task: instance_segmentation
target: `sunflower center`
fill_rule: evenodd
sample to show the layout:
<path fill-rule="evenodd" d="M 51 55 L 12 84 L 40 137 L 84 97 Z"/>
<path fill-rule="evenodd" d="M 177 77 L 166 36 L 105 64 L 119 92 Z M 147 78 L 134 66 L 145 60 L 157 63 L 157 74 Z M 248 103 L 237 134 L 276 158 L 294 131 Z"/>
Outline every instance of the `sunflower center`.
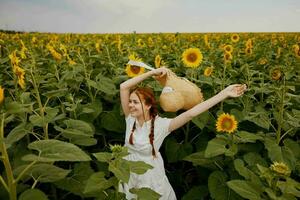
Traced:
<path fill-rule="evenodd" d="M 222 124 L 222 128 L 227 130 L 231 130 L 233 126 L 233 124 L 232 120 L 228 119 L 224 119 Z"/>
<path fill-rule="evenodd" d="M 132 72 L 132 73 L 137 74 L 140 72 L 140 67 L 132 65 L 130 68 Z"/>
<path fill-rule="evenodd" d="M 187 60 L 190 62 L 195 62 L 197 59 L 197 55 L 195 53 L 191 53 L 187 56 Z"/>

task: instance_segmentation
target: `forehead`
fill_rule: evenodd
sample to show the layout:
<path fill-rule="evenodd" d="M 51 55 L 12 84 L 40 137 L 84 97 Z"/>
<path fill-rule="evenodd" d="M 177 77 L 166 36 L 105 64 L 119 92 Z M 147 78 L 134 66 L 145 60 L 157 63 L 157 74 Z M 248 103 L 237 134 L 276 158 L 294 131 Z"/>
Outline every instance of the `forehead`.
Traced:
<path fill-rule="evenodd" d="M 139 101 L 139 98 L 135 92 L 134 92 L 130 94 L 130 100 L 135 100 Z"/>

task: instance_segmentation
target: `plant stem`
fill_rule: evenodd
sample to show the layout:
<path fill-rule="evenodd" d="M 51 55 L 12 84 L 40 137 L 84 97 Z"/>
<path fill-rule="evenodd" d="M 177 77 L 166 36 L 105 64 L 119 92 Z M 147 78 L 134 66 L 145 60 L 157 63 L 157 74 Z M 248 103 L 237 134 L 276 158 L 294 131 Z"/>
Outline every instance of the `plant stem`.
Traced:
<path fill-rule="evenodd" d="M 4 181 L 1 176 L 1 181 L 4 186 L 5 188 L 5 185 L 8 190 L 10 200 L 16 200 L 17 198 L 16 187 L 16 183 L 14 178 L 12 168 L 9 159 L 4 140 L 4 124 L 5 114 L 3 113 L 0 120 L 0 140 L 2 141 L 0 145 L 0 150 L 2 154 L 3 163 L 4 165 L 7 178 L 7 184 L 3 184 L 2 180 L 3 181 Z"/>
<path fill-rule="evenodd" d="M 32 68 L 31 67 L 31 72 L 30 72 L 31 74 L 32 82 L 34 89 L 34 90 L 36 94 L 36 99 L 38 103 L 39 107 L 40 113 L 41 118 L 44 120 L 45 114 L 45 109 L 41 101 L 41 99 L 36 81 L 33 74 Z M 49 139 L 48 132 L 48 124 L 45 124 L 43 127 L 44 133 L 44 137 L 45 139 Z"/>
<path fill-rule="evenodd" d="M 284 110 L 284 102 L 285 98 L 284 100 L 285 94 L 285 77 L 283 77 L 283 88 L 279 91 L 281 91 L 280 96 L 279 112 L 278 127 L 277 131 L 276 132 L 277 143 L 278 145 L 281 139 L 281 133 L 282 125 Z"/>

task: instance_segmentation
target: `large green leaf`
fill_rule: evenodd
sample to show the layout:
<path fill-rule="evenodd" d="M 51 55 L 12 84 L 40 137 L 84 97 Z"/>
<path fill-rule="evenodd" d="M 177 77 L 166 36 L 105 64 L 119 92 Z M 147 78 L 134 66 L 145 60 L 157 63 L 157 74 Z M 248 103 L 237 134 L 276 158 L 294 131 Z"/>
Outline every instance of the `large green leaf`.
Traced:
<path fill-rule="evenodd" d="M 207 186 L 202 185 L 200 186 L 194 186 L 183 196 L 182 200 L 203 200 L 207 199 L 204 197 L 208 197 L 208 195 L 209 195 Z"/>
<path fill-rule="evenodd" d="M 30 176 L 39 181 L 40 182 L 52 182 L 60 180 L 64 178 L 69 174 L 71 170 L 66 170 L 58 167 L 54 165 L 41 163 L 42 164 L 36 164 L 31 167 L 25 174 L 26 176 Z M 14 173 L 17 175 L 27 167 L 29 165 L 24 165 L 14 170 Z"/>
<path fill-rule="evenodd" d="M 241 196 L 247 199 L 252 200 L 258 200 L 263 199 L 260 197 L 260 193 L 263 192 L 257 188 L 259 187 L 253 187 L 253 183 L 252 185 L 251 182 L 242 180 L 232 180 L 227 182 L 228 187 L 229 187 Z"/>
<path fill-rule="evenodd" d="M 48 200 L 48 198 L 46 194 L 40 190 L 38 189 L 29 189 L 25 191 L 19 196 L 18 200 Z"/>
<path fill-rule="evenodd" d="M 168 162 L 176 162 L 182 159 L 188 155 L 192 153 L 193 149 L 192 145 L 189 143 L 179 143 L 173 138 L 169 138 L 166 143 L 165 152 L 167 156 Z"/>
<path fill-rule="evenodd" d="M 242 176 L 247 180 L 249 180 L 258 184 L 260 183 L 262 185 L 260 180 L 258 176 L 256 174 L 246 167 L 245 166 L 243 160 L 239 159 L 235 159 L 237 160 L 234 160 L 234 166 L 238 173 Z"/>
<path fill-rule="evenodd" d="M 109 166 L 109 170 L 114 173 L 115 176 L 120 180 L 126 183 L 128 183 L 130 175 L 130 167 L 128 162 L 125 161 L 127 160 L 117 159 L 119 160 L 114 160 L 110 162 Z"/>
<path fill-rule="evenodd" d="M 223 158 L 219 157 L 206 158 L 204 154 L 204 151 L 200 151 L 202 152 L 197 152 L 189 155 L 186 157 L 182 159 L 186 161 L 192 162 L 194 166 L 199 166 L 197 165 L 204 167 L 211 168 L 215 168 L 215 163 L 219 161 L 222 161 L 222 159 Z"/>
<path fill-rule="evenodd" d="M 192 121 L 195 124 L 200 128 L 202 129 L 206 126 L 207 122 L 211 119 L 210 113 L 207 111 L 205 112 L 200 115 L 197 115 L 199 116 L 193 118 Z"/>
<path fill-rule="evenodd" d="M 216 137 L 209 141 L 207 147 L 205 151 L 205 157 L 208 158 L 224 154 L 227 156 L 234 156 L 237 152 L 238 151 L 237 146 L 236 144 L 230 142 L 227 138 L 223 137 Z"/>
<path fill-rule="evenodd" d="M 295 169 L 296 159 L 293 152 L 289 148 L 284 146 L 280 146 L 276 143 L 275 139 L 269 138 L 265 138 L 265 146 L 268 151 L 268 155 L 270 159 L 274 162 L 283 162 L 288 165 L 291 170 Z"/>
<path fill-rule="evenodd" d="M 239 131 L 234 135 L 237 137 L 233 137 L 239 142 L 244 143 L 250 142 L 253 143 L 257 141 L 255 140 L 263 140 L 263 137 L 259 135 L 245 131 Z"/>
<path fill-rule="evenodd" d="M 153 166 L 142 161 L 126 161 L 129 163 L 130 171 L 137 174 L 144 174 L 147 170 L 152 169 L 153 169 Z"/>
<path fill-rule="evenodd" d="M 87 181 L 86 185 L 83 192 L 87 194 L 94 193 L 98 193 L 102 191 L 103 190 L 107 190 L 105 189 L 109 188 L 115 184 L 115 178 L 112 178 L 108 180 L 105 177 L 105 176 L 104 172 L 97 172 L 93 174 L 92 174 Z"/>
<path fill-rule="evenodd" d="M 211 173 L 208 179 L 208 186 L 211 197 L 212 198 L 216 200 L 220 200 L 231 199 L 228 197 L 229 191 L 229 189 L 226 184 L 227 176 L 226 174 L 220 171 L 215 171 Z"/>
<path fill-rule="evenodd" d="M 32 125 L 31 124 L 21 123 L 12 130 L 10 132 L 5 139 L 5 143 L 6 143 L 8 149 L 13 143 L 14 143 L 20 140 L 21 139 L 30 132 L 30 129 L 32 129 Z"/>
<path fill-rule="evenodd" d="M 28 145 L 28 148 L 36 150 L 40 153 L 37 155 L 30 154 L 23 157 L 23 160 L 30 161 L 36 160 L 39 161 L 44 162 L 65 161 L 90 161 L 91 159 L 87 154 L 78 147 L 73 144 L 57 140 L 52 139 L 50 140 L 42 140 L 33 142 Z"/>
<path fill-rule="evenodd" d="M 83 192 L 86 186 L 87 181 L 94 172 L 90 166 L 89 163 L 83 162 L 79 163 L 76 163 L 73 168 L 72 172 L 69 177 L 67 177 L 59 181 L 55 182 L 55 185 L 59 188 L 73 193 L 81 196 L 85 196 L 84 192 Z"/>
<path fill-rule="evenodd" d="M 158 199 L 162 196 L 160 194 L 148 188 L 131 188 L 129 191 L 132 193 L 137 195 L 137 200 L 160 200 Z"/>
<path fill-rule="evenodd" d="M 123 117 L 116 111 L 109 111 L 111 112 L 104 113 L 100 116 L 102 116 L 101 120 L 101 124 L 103 128 L 107 129 L 107 130 L 119 133 L 124 133 L 125 131 L 125 122 Z"/>

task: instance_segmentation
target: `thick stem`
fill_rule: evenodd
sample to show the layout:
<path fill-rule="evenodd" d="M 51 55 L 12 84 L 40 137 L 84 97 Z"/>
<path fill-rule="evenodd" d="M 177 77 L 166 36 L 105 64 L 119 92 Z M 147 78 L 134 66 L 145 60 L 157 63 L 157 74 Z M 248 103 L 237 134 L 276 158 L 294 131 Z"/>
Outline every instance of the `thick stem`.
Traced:
<path fill-rule="evenodd" d="M 0 140 L 2 140 L 1 144 L 0 145 L 0 150 L 2 154 L 2 158 L 5 169 L 6 174 L 7 178 L 7 187 L 10 199 L 11 200 L 16 200 L 17 198 L 16 186 L 16 182 L 15 182 L 11 165 L 9 159 L 8 155 L 4 141 L 4 122 L 5 114 L 3 113 L 0 120 Z M 2 180 L 4 181 L 3 178 Z"/>
<path fill-rule="evenodd" d="M 282 126 L 284 110 L 285 90 L 285 78 L 283 78 L 283 89 L 281 90 L 280 97 L 279 114 L 278 124 L 278 128 L 276 132 L 277 144 L 279 144 L 280 143 L 281 135 Z"/>

